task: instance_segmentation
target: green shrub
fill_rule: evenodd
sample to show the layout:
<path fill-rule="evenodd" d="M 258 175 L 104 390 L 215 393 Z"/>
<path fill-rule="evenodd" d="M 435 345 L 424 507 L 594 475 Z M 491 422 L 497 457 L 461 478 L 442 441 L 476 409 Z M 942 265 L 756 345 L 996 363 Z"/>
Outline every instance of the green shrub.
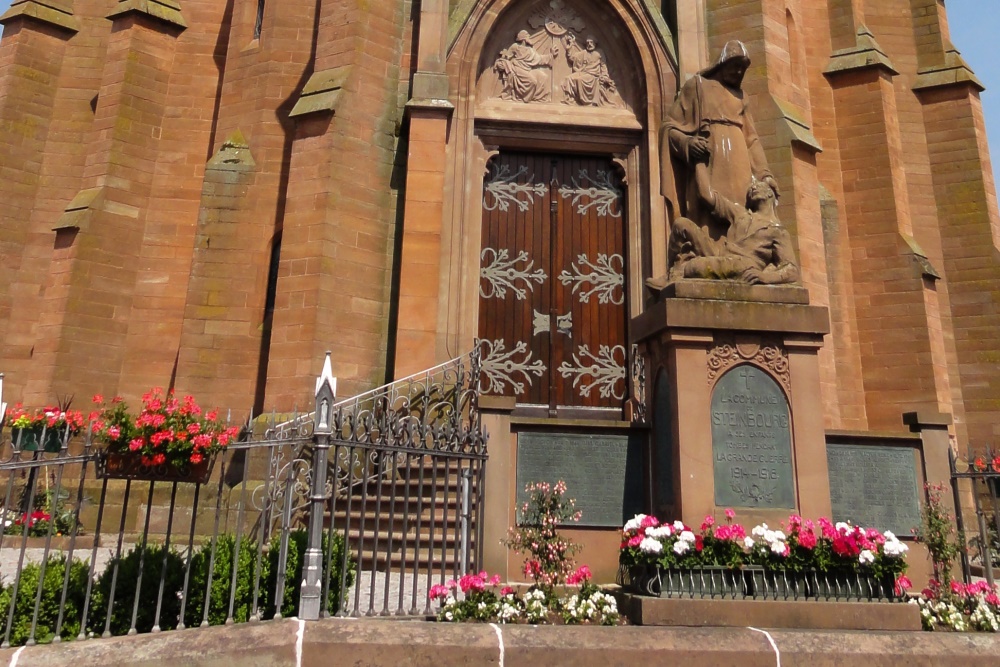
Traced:
<path fill-rule="evenodd" d="M 289 532 L 287 560 L 285 571 L 284 592 L 281 612 L 283 617 L 298 616 L 299 602 L 305 553 L 308 545 L 308 535 L 306 529 L 298 529 Z M 342 597 L 346 605 L 347 593 L 342 596 L 340 589 L 340 569 L 347 558 L 347 572 L 346 585 L 349 590 L 354 581 L 355 571 L 355 562 L 346 554 L 344 537 L 340 532 L 332 534 L 334 539 L 327 605 L 327 611 L 334 614 L 338 611 Z M 264 618 L 273 618 L 276 612 L 274 595 L 277 585 L 278 560 L 280 555 L 280 533 L 271 540 L 268 555 L 270 566 L 268 576 L 265 580 L 265 587 L 267 592 Z M 323 551 L 323 566 L 326 567 L 326 559 L 330 546 L 330 533 L 324 530 L 322 539 Z"/>
<path fill-rule="evenodd" d="M 218 536 L 213 567 L 208 619 L 210 625 L 224 625 L 228 615 L 233 566 L 233 555 L 235 548 L 235 538 L 231 533 Z M 254 574 L 257 569 L 257 541 L 244 536 L 240 544 L 233 614 L 234 621 L 238 623 L 249 621 L 253 611 Z M 192 558 L 187 607 L 185 611 L 185 626 L 192 627 L 200 625 L 204 617 L 205 600 L 212 546 L 211 541 L 200 548 Z M 261 558 L 260 569 L 260 579 L 266 579 L 270 563 L 265 553 Z M 258 609 L 261 605 L 262 589 L 258 594 Z"/>
<path fill-rule="evenodd" d="M 147 545 L 144 550 L 140 546 L 133 547 L 123 558 L 111 560 L 96 582 L 93 593 L 88 625 L 96 635 L 101 635 L 105 628 L 115 563 L 118 567 L 110 629 L 114 636 L 127 634 L 130 628 L 136 595 L 140 563 L 144 552 L 143 572 L 136 621 L 136 629 L 138 633 L 149 632 L 153 628 L 159 593 L 161 575 L 164 571 L 164 547 L 160 545 Z M 184 572 L 184 562 L 172 547 L 166 555 L 166 572 L 159 624 L 161 631 L 177 628 L 180 609 L 180 595 L 183 586 Z"/>
<path fill-rule="evenodd" d="M 51 642 L 55 634 L 64 582 L 66 562 L 65 555 L 51 555 L 46 563 L 35 635 L 35 640 L 40 643 Z M 41 567 L 39 563 L 30 563 L 24 566 L 18 579 L 18 587 L 10 636 L 10 645 L 15 646 L 24 645 L 29 638 L 34 613 Z M 73 559 L 70 569 L 64 616 L 60 634 L 63 639 L 75 638 L 79 633 L 90 566 L 81 560 Z M 13 583 L 0 589 L 0 627 L 6 629 L 14 587 Z"/>

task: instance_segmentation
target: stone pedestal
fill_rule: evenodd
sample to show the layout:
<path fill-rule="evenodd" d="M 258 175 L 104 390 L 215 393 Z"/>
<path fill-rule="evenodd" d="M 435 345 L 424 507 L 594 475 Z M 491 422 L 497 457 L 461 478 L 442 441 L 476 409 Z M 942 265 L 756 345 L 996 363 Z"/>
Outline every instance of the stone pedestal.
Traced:
<path fill-rule="evenodd" d="M 754 286 L 708 281 L 681 281 L 662 288 L 658 302 L 632 321 L 633 338 L 647 358 L 652 423 L 652 510 L 661 518 L 678 518 L 695 527 L 709 514 L 722 521 L 724 508 L 733 507 L 744 525 L 762 521 L 775 525 L 794 511 L 807 517 L 830 516 L 831 508 L 818 354 L 830 326 L 827 308 L 809 306 L 807 292 L 803 288 Z"/>

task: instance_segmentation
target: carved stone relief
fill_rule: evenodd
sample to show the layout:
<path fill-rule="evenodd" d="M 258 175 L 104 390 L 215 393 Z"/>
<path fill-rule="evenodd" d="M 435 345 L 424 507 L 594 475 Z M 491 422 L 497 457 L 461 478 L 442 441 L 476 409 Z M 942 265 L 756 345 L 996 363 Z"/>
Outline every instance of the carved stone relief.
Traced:
<path fill-rule="evenodd" d="M 517 32 L 513 43 L 501 50 L 492 67 L 499 81 L 499 99 L 527 103 L 560 103 L 573 106 L 615 108 L 626 108 L 608 64 L 606 54 L 599 47 L 596 37 L 588 33 L 588 26 L 582 17 L 563 0 L 549 0 L 527 19 L 525 28 Z"/>
<path fill-rule="evenodd" d="M 786 391 L 790 393 L 790 373 L 787 352 L 776 344 L 764 341 L 740 340 L 717 340 L 715 346 L 710 352 L 708 362 L 708 381 L 710 385 L 729 369 L 741 363 L 751 363 L 769 371 L 781 384 Z"/>

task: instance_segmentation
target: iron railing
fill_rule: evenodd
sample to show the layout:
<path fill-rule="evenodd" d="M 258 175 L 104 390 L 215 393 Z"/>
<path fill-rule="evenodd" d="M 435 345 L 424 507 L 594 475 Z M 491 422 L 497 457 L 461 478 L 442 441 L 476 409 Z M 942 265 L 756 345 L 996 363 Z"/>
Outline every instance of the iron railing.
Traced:
<path fill-rule="evenodd" d="M 0 493 L 4 530 L 0 537 L 0 622 L 2 647 L 298 616 L 309 620 L 325 616 L 424 615 L 431 612 L 427 590 L 478 565 L 482 540 L 481 501 L 487 452 L 478 409 L 478 354 L 473 354 L 340 403 L 332 400 L 332 382 L 317 391 L 317 411 L 307 416 L 266 416 L 247 419 L 238 440 L 217 456 L 207 483 L 177 480 L 175 475 L 110 470 L 100 443 L 88 431 L 78 435 L 0 431 Z"/>
<path fill-rule="evenodd" d="M 959 553 L 964 581 L 971 584 L 975 577 L 984 577 L 991 587 L 995 584 L 994 568 L 1000 569 L 1000 452 L 989 448 L 977 453 L 970 448 L 965 457 L 953 450 L 949 451 L 953 499 L 956 510 L 956 525 L 964 547 Z M 970 486 L 972 507 L 968 508 L 963 501 L 963 494 L 960 484 L 965 479 Z M 973 515 L 971 525 L 966 519 L 965 513 L 970 509 Z"/>

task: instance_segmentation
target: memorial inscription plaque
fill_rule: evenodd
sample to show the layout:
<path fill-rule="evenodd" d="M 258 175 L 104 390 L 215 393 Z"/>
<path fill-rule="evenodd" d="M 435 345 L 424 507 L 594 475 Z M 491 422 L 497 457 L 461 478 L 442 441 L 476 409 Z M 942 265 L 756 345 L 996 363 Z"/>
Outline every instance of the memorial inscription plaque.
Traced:
<path fill-rule="evenodd" d="M 605 435 L 523 432 L 518 434 L 516 475 L 519 507 L 528 499 L 524 490 L 527 483 L 566 481 L 567 497 L 575 499 L 577 509 L 581 510 L 581 520 L 578 525 L 597 527 L 618 527 L 642 510 L 642 438 L 625 434 L 609 434 Z"/>
<path fill-rule="evenodd" d="M 857 525 L 891 531 L 899 536 L 908 536 L 921 522 L 919 499 L 919 487 L 914 449 L 906 447 L 839 444 L 828 443 L 827 449 L 833 518 L 837 521 L 849 521 Z"/>
<path fill-rule="evenodd" d="M 795 508 L 794 476 L 792 467 L 790 413 L 787 400 L 780 386 L 766 372 L 752 365 L 740 365 L 728 371 L 720 378 L 713 391 L 711 407 L 715 494 L 716 506 L 763 508 Z"/>

